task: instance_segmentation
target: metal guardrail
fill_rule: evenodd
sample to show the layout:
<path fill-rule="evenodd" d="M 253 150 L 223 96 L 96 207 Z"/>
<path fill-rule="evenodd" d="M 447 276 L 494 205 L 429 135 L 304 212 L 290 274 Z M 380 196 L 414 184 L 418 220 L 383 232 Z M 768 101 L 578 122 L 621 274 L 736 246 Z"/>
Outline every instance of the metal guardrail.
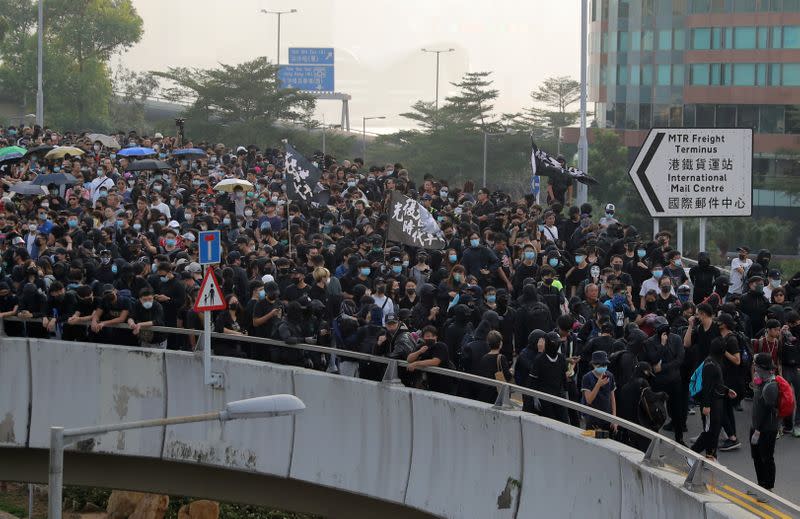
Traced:
<path fill-rule="evenodd" d="M 415 368 L 420 371 L 440 375 L 467 382 L 494 387 L 498 390 L 498 397 L 493 407 L 502 410 L 514 410 L 510 398 L 511 393 L 517 393 L 558 405 L 607 422 L 649 439 L 650 444 L 641 462 L 645 465 L 683 474 L 681 463 L 690 460 L 691 467 L 685 477 L 684 488 L 694 492 L 711 491 L 727 498 L 751 512 L 755 509 L 763 517 L 776 517 L 781 519 L 800 516 L 800 506 L 759 486 L 746 478 L 661 434 L 634 423 L 567 399 L 513 384 L 454 370 L 430 366 Z M 223 339 L 313 352 L 355 360 L 377 363 L 386 365 L 382 384 L 400 384 L 398 368 L 407 366 L 409 362 L 374 355 L 311 344 L 288 344 L 278 340 L 211 332 L 212 339 Z M 201 336 L 203 332 L 199 330 L 156 326 L 147 329 L 158 333 Z M 6 336 L 2 321 L 23 322 L 42 322 L 38 319 L 30 318 L 7 317 L 0 320 L 0 336 Z M 756 498 L 766 501 L 769 505 L 761 505 L 775 515 L 766 514 L 757 508 Z M 670 455 L 678 457 L 678 462 L 674 464 L 665 463 L 665 459 Z M 106 327 L 130 329 L 125 323 Z M 705 470 L 710 473 L 712 482 L 724 482 L 716 486 L 706 477 Z M 729 485 L 726 481 L 745 489 L 744 493 Z M 719 486 L 727 491 L 720 490 Z"/>

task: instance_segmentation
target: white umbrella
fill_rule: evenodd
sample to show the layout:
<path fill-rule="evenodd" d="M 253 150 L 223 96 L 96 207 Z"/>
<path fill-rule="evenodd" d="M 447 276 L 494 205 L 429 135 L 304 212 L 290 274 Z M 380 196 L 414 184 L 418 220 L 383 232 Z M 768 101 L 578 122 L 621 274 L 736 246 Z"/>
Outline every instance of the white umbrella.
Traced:
<path fill-rule="evenodd" d="M 90 134 L 86 136 L 93 142 L 99 142 L 107 148 L 114 149 L 120 149 L 121 147 L 115 138 L 108 135 L 102 134 Z"/>
<path fill-rule="evenodd" d="M 251 191 L 255 189 L 255 186 L 250 182 L 244 179 L 228 178 L 221 181 L 214 186 L 214 190 L 219 191 L 227 192 L 229 193 L 233 192 L 236 187 L 241 187 L 245 191 Z"/>

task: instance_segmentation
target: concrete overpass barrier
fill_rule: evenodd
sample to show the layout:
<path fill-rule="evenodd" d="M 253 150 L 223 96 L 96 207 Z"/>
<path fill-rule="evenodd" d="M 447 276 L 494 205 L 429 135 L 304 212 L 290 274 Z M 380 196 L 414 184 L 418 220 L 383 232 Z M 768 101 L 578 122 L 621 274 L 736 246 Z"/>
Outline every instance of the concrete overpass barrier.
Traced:
<path fill-rule="evenodd" d="M 264 394 L 293 393 L 305 401 L 308 410 L 296 416 L 225 423 L 209 422 L 110 434 L 72 449 L 101 454 L 95 458 L 112 465 L 139 459 L 153 460 L 138 467 L 130 489 L 148 489 L 149 478 L 163 477 L 164 466 L 194 467 L 200 481 L 181 480 L 188 494 L 202 497 L 226 481 L 203 475 L 221 469 L 260 481 L 266 476 L 287 485 L 280 505 L 320 514 L 320 506 L 308 503 L 302 491 L 289 492 L 289 488 L 323 489 L 347 496 L 348 508 L 324 509 L 328 517 L 366 517 L 376 501 L 392 506 L 380 517 L 419 517 L 421 513 L 447 518 L 600 517 L 628 518 L 675 517 L 730 518 L 755 517 L 715 494 L 689 492 L 683 488 L 683 476 L 642 465 L 642 454 L 613 441 L 586 438 L 575 428 L 530 414 L 494 409 L 490 405 L 450 396 L 301 369 L 230 358 L 214 357 L 213 371 L 224 374 L 222 389 L 204 387 L 201 359 L 188 353 L 45 340 L 0 338 L 0 457 L 5 447 L 27 448 L 31 460 L 48 447 L 50 425 L 81 426 L 206 412 L 220 409 L 225 402 Z M 237 498 L 264 505 L 264 496 L 242 491 Z M 95 479 L 80 479 L 103 487 L 102 471 Z M 65 476 L 70 482 L 69 456 Z"/>

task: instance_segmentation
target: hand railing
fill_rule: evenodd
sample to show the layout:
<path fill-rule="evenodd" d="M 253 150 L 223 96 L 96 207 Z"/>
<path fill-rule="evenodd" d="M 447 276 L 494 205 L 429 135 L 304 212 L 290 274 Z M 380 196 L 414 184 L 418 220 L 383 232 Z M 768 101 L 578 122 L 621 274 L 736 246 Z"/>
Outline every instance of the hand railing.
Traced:
<path fill-rule="evenodd" d="M 505 410 L 514 410 L 510 397 L 513 392 L 557 405 L 604 421 L 651 440 L 642 462 L 649 466 L 682 472 L 681 464 L 685 467 L 691 465 L 683 485 L 691 491 L 703 492 L 710 488 L 723 495 L 730 494 L 738 500 L 745 495 L 767 500 L 772 508 L 793 517 L 800 517 L 800 507 L 788 500 L 764 489 L 748 479 L 659 433 L 618 417 L 570 400 L 510 383 L 450 369 L 429 366 L 414 368 L 418 371 L 445 376 L 462 381 L 496 388 L 499 393 L 494 408 Z M 356 361 L 386 364 L 382 384 L 400 384 L 398 368 L 408 366 L 406 361 L 314 344 L 288 344 L 279 340 L 211 332 L 212 339 L 222 339 L 318 353 Z M 204 333 L 199 330 L 158 326 L 154 326 L 147 329 L 157 333 L 200 336 Z M 5 322 L 41 322 L 41 318 L 6 317 Z M 127 324 L 105 326 L 130 330 Z M 4 329 L 0 318 L 0 335 L 5 336 Z M 671 464 L 664 462 L 668 455 L 673 457 Z M 707 480 L 704 470 L 710 472 L 711 478 Z"/>

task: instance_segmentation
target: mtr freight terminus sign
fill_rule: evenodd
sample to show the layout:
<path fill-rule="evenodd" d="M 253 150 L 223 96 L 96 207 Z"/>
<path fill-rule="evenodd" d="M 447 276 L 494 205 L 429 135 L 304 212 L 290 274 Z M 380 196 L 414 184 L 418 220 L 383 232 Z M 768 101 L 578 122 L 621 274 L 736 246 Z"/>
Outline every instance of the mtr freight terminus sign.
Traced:
<path fill-rule="evenodd" d="M 701 128 L 663 128 L 650 131 L 629 173 L 644 203 L 652 217 L 697 217 L 750 216 L 752 212 L 752 162 L 753 134 L 751 129 Z"/>

